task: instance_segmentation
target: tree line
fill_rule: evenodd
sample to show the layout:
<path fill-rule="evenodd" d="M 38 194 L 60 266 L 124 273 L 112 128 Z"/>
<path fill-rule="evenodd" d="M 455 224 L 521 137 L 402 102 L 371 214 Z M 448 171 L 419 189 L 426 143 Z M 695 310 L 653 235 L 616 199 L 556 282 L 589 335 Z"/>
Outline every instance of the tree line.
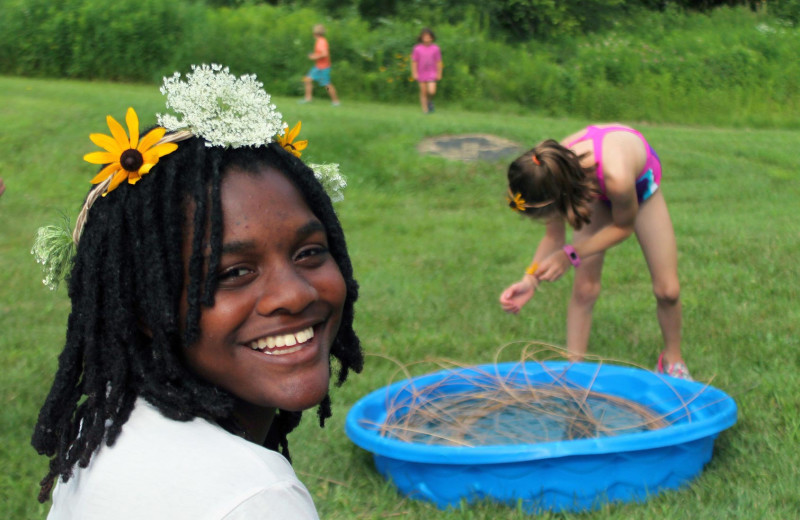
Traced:
<path fill-rule="evenodd" d="M 457 24 L 471 17 L 478 17 L 492 37 L 507 41 L 551 40 L 555 38 L 595 32 L 611 26 L 617 21 L 641 10 L 662 12 L 668 9 L 677 9 L 706 13 L 716 8 L 745 6 L 753 10 L 768 9 L 775 15 L 796 24 L 800 18 L 800 0 L 546 0 L 207 0 L 208 5 L 231 8 L 261 4 L 293 8 L 307 7 L 335 17 L 357 16 L 376 26 L 389 20 L 420 20 L 428 24 Z"/>

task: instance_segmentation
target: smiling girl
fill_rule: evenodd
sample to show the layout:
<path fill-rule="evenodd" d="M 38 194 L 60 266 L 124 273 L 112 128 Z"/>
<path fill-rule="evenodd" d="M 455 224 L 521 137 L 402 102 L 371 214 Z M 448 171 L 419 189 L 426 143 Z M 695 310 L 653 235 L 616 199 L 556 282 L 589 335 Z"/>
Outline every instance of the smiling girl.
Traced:
<path fill-rule="evenodd" d="M 131 108 L 126 117 L 128 133 L 109 116 L 110 136 L 92 133 L 91 139 L 105 150 L 86 155 L 86 161 L 106 164 L 97 176 L 74 233 L 76 247 L 68 286 L 72 310 L 55 380 L 39 416 L 31 443 L 50 460 L 49 472 L 42 481 L 41 501 L 46 501 L 56 480 L 50 519 L 205 518 L 318 518 L 313 500 L 289 464 L 287 434 L 298 424 L 302 411 L 317 406 L 321 424 L 331 413 L 328 393 L 332 356 L 338 360 L 338 384 L 362 367 L 362 352 L 352 325 L 357 289 L 342 230 L 330 199 L 314 172 L 298 158 L 306 143 L 293 141 L 300 126 L 287 133 L 281 117 L 252 75 L 235 78 L 219 66 L 196 67 L 183 83 L 177 75 L 164 81 L 169 107 L 185 117 L 159 116 L 161 125 L 139 138 L 138 119 Z M 239 117 L 209 125 L 187 106 L 197 102 L 196 91 L 233 96 L 223 103 L 236 110 L 241 99 L 262 101 L 251 118 Z M 51 258 L 47 244 L 36 244 L 43 261 Z"/>

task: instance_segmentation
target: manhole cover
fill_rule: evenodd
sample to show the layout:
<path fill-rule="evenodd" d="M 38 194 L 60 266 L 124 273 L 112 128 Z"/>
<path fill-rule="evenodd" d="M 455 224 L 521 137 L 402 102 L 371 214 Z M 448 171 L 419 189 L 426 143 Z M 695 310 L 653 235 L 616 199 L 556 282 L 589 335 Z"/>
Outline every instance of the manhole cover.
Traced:
<path fill-rule="evenodd" d="M 417 148 L 419 153 L 438 156 L 453 160 L 468 161 L 482 160 L 493 161 L 506 158 L 521 153 L 522 149 L 521 145 L 509 140 L 488 134 L 462 134 L 460 135 L 446 135 L 427 138 L 420 142 Z"/>

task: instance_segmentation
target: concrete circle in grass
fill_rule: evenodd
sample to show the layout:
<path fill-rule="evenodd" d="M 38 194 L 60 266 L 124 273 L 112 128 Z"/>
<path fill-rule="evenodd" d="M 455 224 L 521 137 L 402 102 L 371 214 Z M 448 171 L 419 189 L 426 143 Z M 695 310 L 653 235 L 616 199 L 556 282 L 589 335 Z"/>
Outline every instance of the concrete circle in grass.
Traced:
<path fill-rule="evenodd" d="M 452 160 L 467 161 L 481 160 L 486 161 L 495 161 L 514 157 L 522 152 L 521 144 L 489 134 L 461 134 L 459 135 L 444 135 L 425 138 L 417 146 L 419 153 L 437 156 Z"/>

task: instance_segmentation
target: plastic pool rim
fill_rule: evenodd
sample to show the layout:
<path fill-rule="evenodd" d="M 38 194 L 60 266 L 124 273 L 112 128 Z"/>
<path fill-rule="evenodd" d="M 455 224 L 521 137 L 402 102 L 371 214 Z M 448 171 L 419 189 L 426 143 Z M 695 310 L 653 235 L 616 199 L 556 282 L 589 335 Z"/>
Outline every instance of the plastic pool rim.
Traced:
<path fill-rule="evenodd" d="M 506 464 L 542 462 L 556 464 L 560 458 L 600 457 L 622 455 L 635 457 L 637 453 L 648 453 L 677 446 L 702 444 L 700 456 L 706 459 L 687 465 L 697 468 L 679 478 L 684 483 L 701 471 L 710 458 L 714 440 L 721 431 L 735 424 L 737 417 L 737 408 L 734 400 L 719 389 L 702 383 L 680 380 L 643 370 L 604 363 L 530 362 L 525 363 L 513 362 L 443 370 L 394 383 L 369 393 L 353 406 L 347 416 L 345 430 L 350 439 L 357 445 L 373 454 L 380 471 L 388 478 L 394 480 L 391 469 L 386 469 L 387 464 L 402 463 L 419 464 L 422 472 L 416 479 L 424 479 L 425 467 L 444 466 L 458 473 L 458 467 L 480 468 Z M 465 447 L 412 443 L 388 437 L 382 437 L 376 427 L 365 425 L 365 422 L 382 424 L 386 416 L 385 403 L 411 385 L 418 390 L 438 382 L 445 378 L 471 374 L 480 371 L 504 375 L 519 370 L 527 374 L 538 367 L 539 373 L 565 374 L 567 378 L 597 378 L 590 388 L 594 391 L 613 394 L 639 402 L 634 398 L 616 390 L 609 391 L 608 383 L 622 376 L 651 385 L 664 385 L 664 392 L 674 392 L 676 399 L 686 401 L 673 407 L 688 409 L 690 420 L 684 419 L 661 429 L 594 438 L 544 442 L 532 444 L 515 444 Z M 422 496 L 442 507 L 448 504 L 448 500 Z M 704 413 L 703 409 L 713 409 L 713 413 Z M 382 404 L 385 409 L 376 415 Z M 558 505 L 549 509 L 563 509 Z M 665 487 L 673 488 L 678 486 L 671 484 Z M 424 482 L 416 485 L 426 487 Z"/>

